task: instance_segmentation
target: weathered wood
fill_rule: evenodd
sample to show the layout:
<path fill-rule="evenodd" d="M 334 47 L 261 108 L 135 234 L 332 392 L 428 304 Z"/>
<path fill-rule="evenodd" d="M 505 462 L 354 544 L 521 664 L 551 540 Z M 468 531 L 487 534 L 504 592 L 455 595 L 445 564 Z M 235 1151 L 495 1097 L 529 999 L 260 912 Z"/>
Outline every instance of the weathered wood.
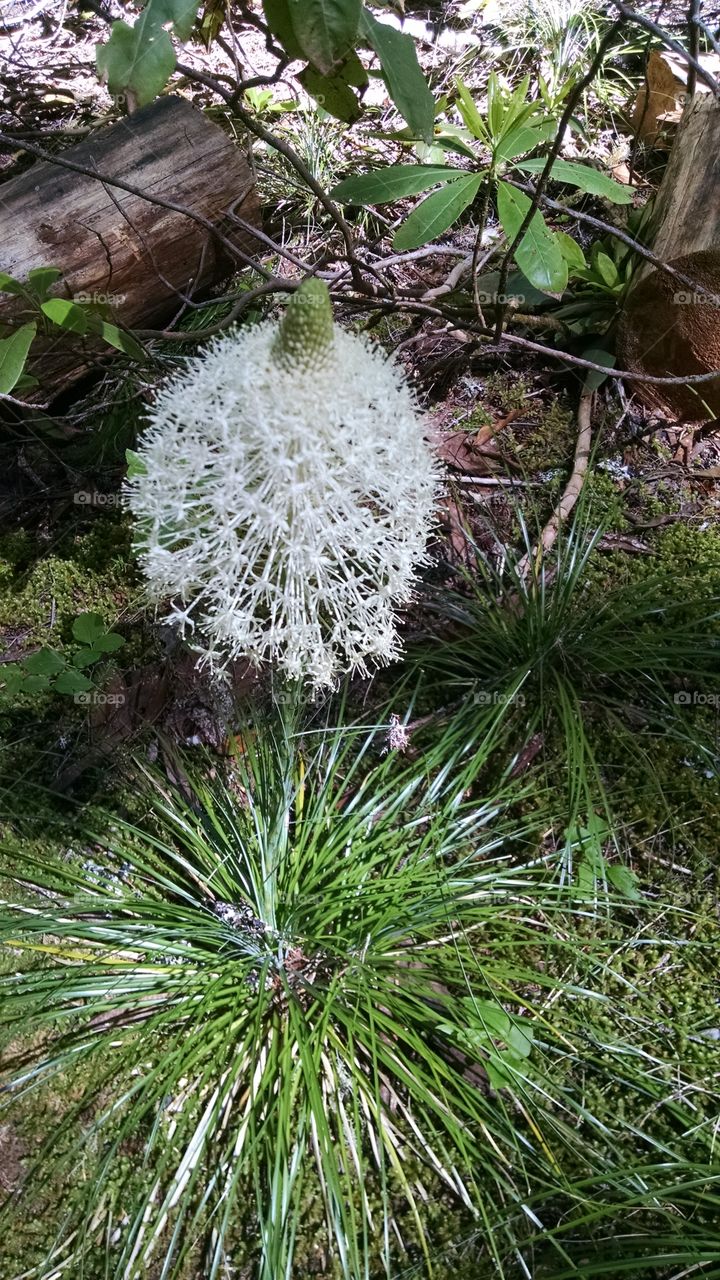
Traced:
<path fill-rule="evenodd" d="M 658 197 L 653 219 L 656 230 L 652 249 L 659 259 L 697 284 L 693 289 L 648 264 L 639 273 L 626 302 L 620 330 L 619 347 L 623 364 L 634 371 L 679 377 L 720 369 L 720 105 L 713 97 L 698 94 L 685 109 Z M 683 386 L 638 388 L 646 402 L 665 407 L 688 421 L 720 417 L 720 378 L 693 388 Z"/>
<path fill-rule="evenodd" d="M 55 266 L 64 272 L 56 295 L 81 301 L 98 300 L 108 306 L 108 318 L 127 327 L 153 327 L 166 321 L 181 308 L 184 297 L 196 298 L 260 249 L 258 240 L 227 217 L 233 214 L 252 226 L 260 226 L 258 201 L 249 164 L 243 154 L 220 128 L 180 98 L 169 95 L 60 154 L 58 158 L 137 188 L 142 196 L 49 162 L 41 161 L 0 187 L 1 234 L 0 269 L 23 281 L 33 267 Z M 70 384 L 87 369 L 100 347 L 55 329 L 49 339 L 35 339 L 29 370 L 42 381 L 36 398 L 48 398 Z M 0 293 L 0 323 L 19 321 L 22 304 L 17 298 Z M 180 207 L 216 228 L 220 235 L 187 214 L 152 202 L 157 199 Z"/>

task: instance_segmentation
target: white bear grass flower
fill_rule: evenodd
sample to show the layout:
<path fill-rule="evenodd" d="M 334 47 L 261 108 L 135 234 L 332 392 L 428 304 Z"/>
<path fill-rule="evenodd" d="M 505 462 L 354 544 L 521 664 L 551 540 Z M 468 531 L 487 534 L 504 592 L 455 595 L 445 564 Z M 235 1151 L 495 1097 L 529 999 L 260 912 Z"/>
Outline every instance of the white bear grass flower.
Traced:
<path fill-rule="evenodd" d="M 328 289 L 318 280 L 306 280 L 293 295 L 282 324 L 264 323 L 220 338 L 160 392 L 127 485 L 127 502 L 136 519 L 138 553 L 152 599 L 172 604 L 166 621 L 179 627 L 205 662 L 218 671 L 240 656 L 259 666 L 270 663 L 288 679 L 306 679 L 315 686 L 332 685 L 342 672 L 368 672 L 368 661 L 383 664 L 400 655 L 396 608 L 411 599 L 418 569 L 427 559 L 426 545 L 440 484 L 440 468 L 427 441 L 423 422 L 401 369 L 369 340 L 334 327 Z"/>

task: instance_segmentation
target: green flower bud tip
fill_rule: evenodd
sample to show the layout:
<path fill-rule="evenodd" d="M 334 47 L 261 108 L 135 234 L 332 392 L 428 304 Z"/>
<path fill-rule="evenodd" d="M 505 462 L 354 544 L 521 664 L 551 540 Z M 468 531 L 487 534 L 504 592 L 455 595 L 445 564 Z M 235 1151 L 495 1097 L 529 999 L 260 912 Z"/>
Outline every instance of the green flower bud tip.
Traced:
<path fill-rule="evenodd" d="M 316 278 L 310 278 L 303 281 L 291 297 L 274 345 L 274 353 L 279 363 L 288 369 L 317 367 L 322 364 L 332 345 L 334 336 L 333 317 L 329 292 L 326 283 Z"/>

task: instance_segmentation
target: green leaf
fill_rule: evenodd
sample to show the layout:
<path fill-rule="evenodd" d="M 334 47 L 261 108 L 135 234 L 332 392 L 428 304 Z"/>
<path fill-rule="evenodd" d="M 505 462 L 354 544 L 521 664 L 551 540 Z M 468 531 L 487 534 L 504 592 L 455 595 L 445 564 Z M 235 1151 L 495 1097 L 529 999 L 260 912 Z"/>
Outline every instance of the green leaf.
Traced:
<path fill-rule="evenodd" d="M 51 298 L 41 304 L 41 309 L 44 315 L 53 323 L 67 331 L 82 334 L 87 333 L 88 323 L 88 318 L 81 306 L 68 300 L 60 298 Z"/>
<path fill-rule="evenodd" d="M 15 295 L 22 295 L 26 292 L 23 284 L 5 272 L 0 272 L 0 292 L 4 292 Z"/>
<path fill-rule="evenodd" d="M 415 46 L 410 36 L 378 21 L 368 10 L 364 9 L 362 13 L 362 30 L 373 50 L 379 58 L 390 97 L 407 123 L 423 141 L 430 143 L 433 139 L 435 108 L 433 96 L 418 62 Z"/>
<path fill-rule="evenodd" d="M 362 115 L 362 106 L 356 94 L 341 75 L 323 75 L 311 66 L 308 66 L 296 77 L 309 95 L 314 98 L 323 109 L 338 119 L 350 124 L 357 120 Z"/>
<path fill-rule="evenodd" d="M 29 673 L 35 675 L 53 675 L 64 669 L 66 665 L 65 659 L 55 651 L 45 648 L 23 659 L 24 669 Z"/>
<path fill-rule="evenodd" d="M 102 321 L 100 328 L 101 335 L 105 341 L 115 348 L 134 359 L 140 361 L 145 359 L 145 353 L 143 349 L 133 337 L 110 322 Z"/>
<path fill-rule="evenodd" d="M 634 189 L 618 182 L 592 167 L 559 159 L 553 162 L 551 174 L 553 180 L 577 187 L 588 193 L 598 195 L 618 204 L 629 204 L 633 201 Z M 546 159 L 541 157 L 518 162 L 517 167 L 530 174 L 540 173 L 545 169 Z"/>
<path fill-rule="evenodd" d="M 510 1025 L 504 1036 L 505 1041 L 514 1056 L 520 1059 L 526 1058 L 530 1055 L 533 1045 L 532 1033 L 528 1025 L 517 1020 L 510 1020 Z"/>
<path fill-rule="evenodd" d="M 622 864 L 615 864 L 607 867 L 607 878 L 611 885 L 624 897 L 631 901 L 640 901 L 642 896 L 638 889 L 638 877 L 631 869 Z"/>
<path fill-rule="evenodd" d="M 89 612 L 78 616 L 74 621 L 72 627 L 73 637 L 81 643 L 94 647 L 97 639 L 107 633 L 106 625 L 102 617 L 98 613 Z"/>
<path fill-rule="evenodd" d="M 526 123 L 518 125 L 510 130 L 501 137 L 494 149 L 496 159 L 508 161 L 520 156 L 533 149 L 554 136 L 557 131 L 556 121 L 548 120 L 541 123 L 531 124 Z"/>
<path fill-rule="evenodd" d="M 495 72 L 492 72 L 488 78 L 487 97 L 488 127 L 491 141 L 494 145 L 496 139 L 501 138 L 505 109 L 502 88 Z"/>
<path fill-rule="evenodd" d="M 142 457 L 135 451 L 130 449 L 125 449 L 125 455 L 127 466 L 127 477 L 131 478 L 137 475 L 143 475 L 147 474 L 147 469 L 146 464 Z"/>
<path fill-rule="evenodd" d="M 95 648 L 84 648 L 76 652 L 72 658 L 72 665 L 76 668 L 85 668 L 95 664 L 102 659 L 103 653 L 99 650 Z"/>
<path fill-rule="evenodd" d="M 577 241 L 567 233 L 558 229 L 555 233 L 562 253 L 570 269 L 576 268 L 582 270 L 588 266 L 585 257 L 581 248 Z"/>
<path fill-rule="evenodd" d="M 599 246 L 595 245 L 592 250 L 591 259 L 592 264 L 603 283 L 612 288 L 617 286 L 621 281 L 618 271 L 615 264 L 611 258 L 601 250 Z"/>
<path fill-rule="evenodd" d="M 110 39 L 103 45 L 97 46 L 96 62 L 99 75 L 113 95 L 128 94 L 138 106 L 146 105 L 153 101 L 164 88 L 174 70 L 176 60 L 170 36 L 164 28 L 151 20 L 152 0 L 132 28 L 122 20 L 112 23 Z"/>
<path fill-rule="evenodd" d="M 50 680 L 49 676 L 42 674 L 28 674 L 22 683 L 21 692 L 36 693 L 42 692 L 48 689 L 50 684 Z"/>
<path fill-rule="evenodd" d="M 27 282 L 33 293 L 38 297 L 44 299 L 47 295 L 48 289 L 62 277 L 62 271 L 54 267 L 45 267 L 41 268 L 34 268 L 28 272 Z"/>
<path fill-rule="evenodd" d="M 446 183 L 440 190 L 430 195 L 417 206 L 397 231 L 393 240 L 393 248 L 397 250 L 407 250 L 416 248 L 434 239 L 448 229 L 473 202 L 483 179 L 483 174 L 471 174 Z"/>
<path fill-rule="evenodd" d="M 88 691 L 94 688 L 93 683 L 79 671 L 70 668 L 57 676 L 54 687 L 56 692 L 71 695 Z"/>
<path fill-rule="evenodd" d="M 418 194 L 438 184 L 462 176 L 462 172 L 447 166 L 419 165 L 399 165 L 352 176 L 340 182 L 330 192 L 331 198 L 347 203 L 360 204 L 383 204 L 406 196 Z"/>
<path fill-rule="evenodd" d="M 13 390 L 22 374 L 29 350 L 36 333 L 36 326 L 34 322 L 22 326 L 8 338 L 0 340 L 0 394 L 8 394 Z"/>
<path fill-rule="evenodd" d="M 362 10 L 362 0 L 290 0 L 289 9 L 293 30 L 304 55 L 313 66 L 324 75 L 329 76 L 356 42 L 359 29 Z"/>
<path fill-rule="evenodd" d="M 21 690 L 22 685 L 24 682 L 24 673 L 18 664 L 5 664 L 0 667 L 0 686 L 2 686 L 2 692 L 9 694 L 14 694 Z"/>
<path fill-rule="evenodd" d="M 92 648 L 98 651 L 102 654 L 115 652 L 125 645 L 125 639 L 117 633 L 109 632 L 98 637 L 93 643 Z"/>
<path fill-rule="evenodd" d="M 145 7 L 149 12 L 150 19 L 159 26 L 165 26 L 171 23 L 173 32 L 180 40 L 187 40 L 192 33 L 199 6 L 199 0 L 149 0 Z"/>
<path fill-rule="evenodd" d="M 458 109 L 466 127 L 476 139 L 484 141 L 488 138 L 488 131 L 484 121 L 465 83 L 459 77 L 456 81 L 457 103 Z"/>
<path fill-rule="evenodd" d="M 581 353 L 582 357 L 594 363 L 605 366 L 610 369 L 616 365 L 616 357 L 612 354 L 603 349 L 591 347 L 586 349 Z M 586 370 L 585 384 L 588 389 L 593 391 L 598 389 L 606 380 L 606 376 L 594 370 Z"/>
<path fill-rule="evenodd" d="M 290 0 L 263 0 L 263 9 L 268 28 L 282 46 L 285 51 L 292 60 L 304 60 L 304 52 L 296 36 L 292 21 L 290 9 Z"/>
<path fill-rule="evenodd" d="M 545 292 L 557 295 L 561 294 L 567 285 L 568 267 L 556 236 L 550 231 L 540 213 L 536 211 L 522 240 L 515 251 L 515 258 L 518 266 L 533 285 Z M 498 186 L 498 214 L 508 240 L 512 242 L 520 228 L 531 203 L 528 197 L 506 183 L 500 182 Z"/>
<path fill-rule="evenodd" d="M 476 1029 L 480 1029 L 485 1037 L 493 1034 L 504 1039 L 510 1025 L 510 1017 L 502 1006 L 497 1002 L 465 998 L 465 1003 L 469 1023 Z"/>

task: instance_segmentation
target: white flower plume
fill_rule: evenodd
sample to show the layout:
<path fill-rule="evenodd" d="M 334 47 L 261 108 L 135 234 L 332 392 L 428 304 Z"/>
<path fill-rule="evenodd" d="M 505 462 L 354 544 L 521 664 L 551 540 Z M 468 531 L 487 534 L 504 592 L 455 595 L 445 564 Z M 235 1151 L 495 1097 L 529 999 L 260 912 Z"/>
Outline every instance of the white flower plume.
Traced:
<path fill-rule="evenodd" d="M 332 683 L 341 671 L 366 670 L 367 658 L 383 664 L 399 654 L 395 607 L 411 599 L 416 570 L 423 561 L 439 484 L 439 468 L 428 445 L 414 399 L 399 367 L 365 339 L 330 326 L 321 359 L 314 350 L 311 361 L 296 359 L 297 321 L 283 359 L 277 356 L 283 330 L 268 322 L 221 338 L 160 393 L 126 495 L 136 519 L 139 554 L 152 597 L 173 602 L 167 621 L 179 626 L 214 669 L 241 655 L 258 664 L 273 662 L 288 678 L 307 678 L 316 686 Z M 295 315 L 303 298 L 297 291 Z"/>

